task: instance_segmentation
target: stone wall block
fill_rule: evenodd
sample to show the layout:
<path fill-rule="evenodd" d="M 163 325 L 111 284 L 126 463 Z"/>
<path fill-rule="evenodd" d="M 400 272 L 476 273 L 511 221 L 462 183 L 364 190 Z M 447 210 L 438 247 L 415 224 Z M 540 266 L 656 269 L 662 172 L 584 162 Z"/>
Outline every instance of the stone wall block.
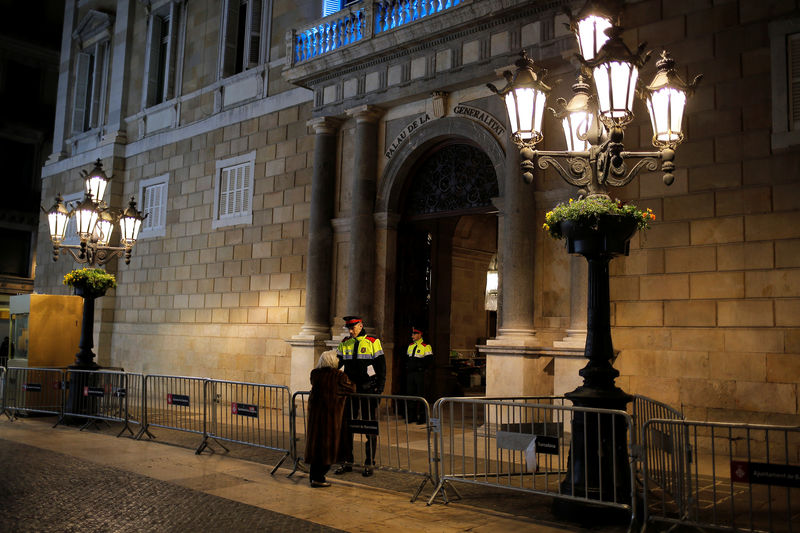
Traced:
<path fill-rule="evenodd" d="M 741 186 L 742 180 L 742 163 L 736 162 L 707 165 L 712 162 L 708 159 L 701 165 L 689 167 L 689 188 L 691 191 L 714 190 L 732 188 Z"/>
<path fill-rule="evenodd" d="M 789 269 L 787 270 L 753 271 L 745 273 L 746 291 L 746 297 L 751 298 L 774 297 L 776 298 L 787 297 L 800 297 L 800 269 Z"/>
<path fill-rule="evenodd" d="M 709 352 L 725 350 L 725 339 L 724 332 L 719 329 L 699 328 L 693 327 L 691 328 L 675 328 L 671 330 L 671 346 L 673 350 L 688 351 L 707 351 Z"/>
<path fill-rule="evenodd" d="M 664 325 L 667 326 L 717 326 L 716 302 L 708 300 L 680 300 L 678 301 L 668 301 L 664 302 Z"/>
<path fill-rule="evenodd" d="M 771 211 L 771 190 L 767 187 L 750 187 L 745 189 L 717 191 L 715 195 L 715 208 L 717 216 L 764 213 Z"/>
<path fill-rule="evenodd" d="M 749 411 L 794 414 L 798 414 L 797 401 L 797 388 L 795 384 L 775 383 L 760 383 L 749 381 L 737 381 L 735 395 L 735 404 L 738 409 Z"/>
<path fill-rule="evenodd" d="M 719 218 L 694 220 L 691 221 L 691 241 L 692 245 L 737 242 L 744 240 L 744 221 L 742 217 L 723 217 Z"/>
<path fill-rule="evenodd" d="M 717 249 L 713 246 L 695 246 L 683 248 L 673 248 L 665 250 L 664 254 L 665 260 L 665 271 L 668 273 L 683 272 L 692 272 L 713 271 L 717 269 L 716 262 Z"/>
<path fill-rule="evenodd" d="M 745 278 L 743 273 L 739 272 L 718 272 L 714 273 L 694 273 L 690 274 L 691 299 L 736 298 L 743 298 L 745 295 Z"/>
<path fill-rule="evenodd" d="M 753 242 L 751 243 L 743 243 L 722 245 L 717 248 L 717 255 L 718 269 L 721 271 L 740 270 L 769 269 L 773 267 L 773 242 Z M 800 266 L 800 262 L 796 265 Z"/>
<path fill-rule="evenodd" d="M 784 334 L 781 330 L 761 328 L 763 329 L 754 328 L 752 329 L 728 329 L 724 330 L 725 340 L 725 351 L 734 352 L 757 352 L 780 353 L 784 351 Z"/>
<path fill-rule="evenodd" d="M 776 324 L 773 314 L 773 300 L 740 300 L 738 301 L 722 301 L 718 302 L 718 325 L 725 327 L 771 327 Z"/>
<path fill-rule="evenodd" d="M 642 276 L 640 280 L 640 298 L 643 300 L 662 300 L 685 299 L 689 299 L 689 276 L 685 274 L 668 274 L 664 275 Z"/>
<path fill-rule="evenodd" d="M 790 239 L 800 238 L 800 212 L 787 212 L 745 216 L 745 238 L 749 241 L 767 240 Z"/>
<path fill-rule="evenodd" d="M 663 325 L 663 304 L 660 302 L 620 302 L 615 305 L 615 326 L 659 326 Z"/>
<path fill-rule="evenodd" d="M 668 198 L 664 198 L 663 220 L 667 221 L 678 220 L 689 220 L 701 218 L 709 218 L 714 216 L 714 195 L 710 192 Z"/>

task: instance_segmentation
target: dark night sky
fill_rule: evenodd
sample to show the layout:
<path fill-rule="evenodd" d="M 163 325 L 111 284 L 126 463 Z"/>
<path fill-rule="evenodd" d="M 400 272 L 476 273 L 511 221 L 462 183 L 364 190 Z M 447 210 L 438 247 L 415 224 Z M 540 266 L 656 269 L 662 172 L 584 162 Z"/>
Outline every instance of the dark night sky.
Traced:
<path fill-rule="evenodd" d="M 60 51 L 64 6 L 64 0 L 0 0 L 0 35 L 10 37 Z"/>

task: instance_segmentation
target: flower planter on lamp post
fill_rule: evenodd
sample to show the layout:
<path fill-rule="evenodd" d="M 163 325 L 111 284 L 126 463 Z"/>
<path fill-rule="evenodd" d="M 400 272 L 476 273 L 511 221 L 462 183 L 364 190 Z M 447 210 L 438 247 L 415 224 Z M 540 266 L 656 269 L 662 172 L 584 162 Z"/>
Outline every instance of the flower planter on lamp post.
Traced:
<path fill-rule="evenodd" d="M 83 298 L 83 311 L 81 336 L 75 362 L 70 368 L 85 370 L 95 370 L 100 367 L 94 360 L 95 355 L 92 351 L 93 343 L 94 305 L 97 298 L 104 296 L 107 290 L 116 286 L 116 280 L 114 276 L 101 269 L 82 268 L 72 271 L 65 275 L 63 283 L 73 288 L 74 294 Z"/>

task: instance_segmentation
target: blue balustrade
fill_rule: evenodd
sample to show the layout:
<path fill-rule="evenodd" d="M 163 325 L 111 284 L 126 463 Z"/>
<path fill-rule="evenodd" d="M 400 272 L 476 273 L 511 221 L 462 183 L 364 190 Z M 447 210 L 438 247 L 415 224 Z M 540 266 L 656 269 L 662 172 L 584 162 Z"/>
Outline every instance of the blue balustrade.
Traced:
<path fill-rule="evenodd" d="M 372 36 L 367 34 L 367 16 L 373 17 L 372 35 L 376 35 L 389 31 L 425 17 L 437 14 L 443 11 L 461 4 L 463 0 L 384 0 L 374 2 L 368 6 L 364 4 L 325 18 L 314 26 L 300 32 L 296 35 L 293 50 L 295 64 L 303 62 Z"/>

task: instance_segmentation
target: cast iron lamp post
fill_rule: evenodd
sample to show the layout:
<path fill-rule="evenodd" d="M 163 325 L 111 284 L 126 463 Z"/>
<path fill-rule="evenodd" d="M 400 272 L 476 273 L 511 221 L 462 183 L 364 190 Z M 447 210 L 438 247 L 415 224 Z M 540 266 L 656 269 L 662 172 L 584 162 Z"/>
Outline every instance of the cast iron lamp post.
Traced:
<path fill-rule="evenodd" d="M 60 253 L 69 253 L 77 263 L 92 265 L 104 265 L 113 258 L 125 255 L 125 263 L 129 264 L 133 246 L 135 245 L 142 222 L 146 217 L 136 209 L 136 203 L 132 197 L 127 208 L 121 211 L 108 207 L 103 198 L 110 180 L 103 170 L 101 162 L 98 158 L 91 172 L 81 171 L 84 182 L 84 198 L 69 211 L 64 204 L 62 196 L 58 194 L 54 205 L 48 210 L 41 209 L 47 214 L 51 241 L 53 245 L 53 260 L 57 261 Z M 84 298 L 81 337 L 75 364 L 72 368 L 85 369 L 98 369 L 98 365 L 94 361 L 93 344 L 94 300 L 103 295 L 93 291 L 89 288 L 83 288 L 75 292 Z M 80 239 L 80 245 L 63 244 L 69 220 L 74 217 L 76 224 L 76 231 Z M 120 246 L 108 246 L 116 222 L 120 228 Z"/>
<path fill-rule="evenodd" d="M 67 209 L 60 194 L 56 195 L 55 204 L 48 210 L 43 210 L 47 214 L 51 241 L 53 245 L 53 260 L 57 261 L 60 253 L 69 253 L 76 262 L 92 265 L 103 265 L 115 257 L 125 254 L 125 263 L 129 264 L 133 246 L 135 245 L 141 225 L 146 216 L 137 210 L 135 199 L 131 197 L 128 207 L 121 211 L 108 207 L 103 198 L 110 180 L 103 170 L 101 162 L 99 158 L 91 172 L 82 171 L 85 182 L 84 198 L 71 211 Z M 63 244 L 69 220 L 73 216 L 76 222 L 76 231 L 80 239 L 80 245 Z M 120 246 L 108 246 L 114 226 L 118 221 L 120 232 Z"/>
<path fill-rule="evenodd" d="M 674 149 L 683 140 L 682 119 L 686 100 L 698 83 L 700 75 L 690 84 L 683 82 L 675 71 L 674 62 L 665 51 L 657 64 L 657 74 L 648 86 L 640 86 L 637 74 L 649 57 L 642 44 L 633 53 L 620 38 L 621 31 L 613 15 L 598 9 L 599 2 L 590 0 L 570 25 L 578 39 L 582 74 L 574 86 L 571 100 L 558 99 L 554 114 L 561 121 L 567 145 L 566 151 L 537 150 L 536 145 L 543 139 L 542 120 L 549 88 L 543 81 L 546 71 L 538 69 L 523 49 L 515 73 L 503 72 L 508 85 L 501 90 L 490 84 L 489 89 L 505 100 L 514 143 L 520 148 L 522 176 L 527 183 L 532 183 L 535 165 L 544 170 L 551 167 L 568 183 L 579 188 L 579 195 L 608 197 L 608 187 L 621 187 L 631 182 L 641 170 L 656 171 L 660 160 L 664 183 L 669 186 L 674 180 Z M 612 365 L 614 354 L 610 327 L 609 262 L 613 257 L 628 254 L 630 238 L 635 234 L 636 225 L 613 220 L 588 228 L 566 220 L 561 224 L 569 252 L 583 255 L 589 264 L 586 356 L 588 363 L 580 372 L 584 384 L 566 395 L 576 406 L 623 410 L 632 398 L 613 383 L 619 373 Z M 599 500 L 620 502 L 631 501 L 630 468 L 628 462 L 626 424 L 612 415 L 595 416 L 576 413 L 572 423 L 572 444 L 567 475 L 561 485 L 562 493 Z M 634 95 L 638 92 L 645 101 L 650 115 L 656 152 L 626 152 L 623 143 L 625 126 L 633 120 Z"/>

